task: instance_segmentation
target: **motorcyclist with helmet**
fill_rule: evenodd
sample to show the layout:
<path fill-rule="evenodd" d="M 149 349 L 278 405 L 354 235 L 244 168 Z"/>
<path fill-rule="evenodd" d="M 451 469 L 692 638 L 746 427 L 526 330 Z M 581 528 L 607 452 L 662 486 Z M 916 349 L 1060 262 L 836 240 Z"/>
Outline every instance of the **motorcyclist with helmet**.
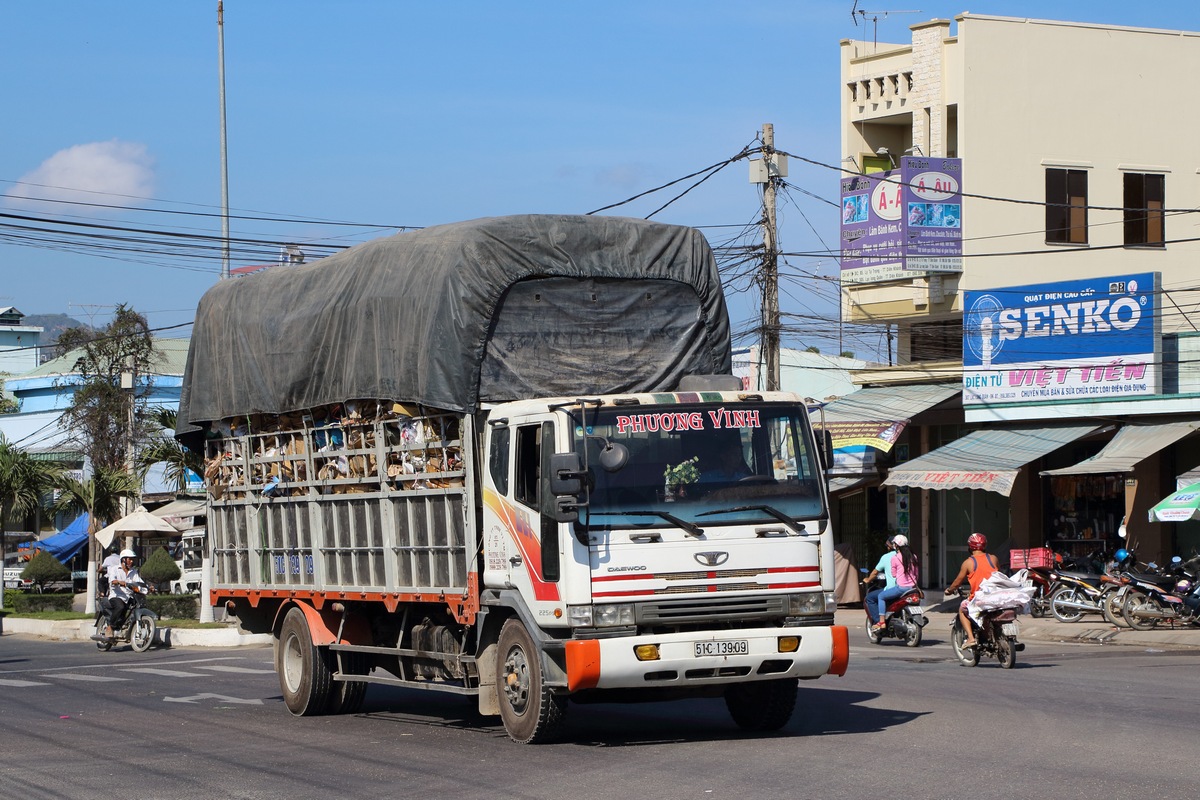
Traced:
<path fill-rule="evenodd" d="M 974 637 L 974 631 L 967 613 L 967 605 L 974 596 L 982 582 L 998 570 L 999 564 L 996 556 L 986 553 L 987 539 L 983 534 L 976 532 L 968 537 L 967 543 L 970 554 L 962 564 L 959 573 L 945 591 L 946 596 L 953 595 L 964 581 L 969 583 L 971 590 L 967 598 L 960 603 L 959 618 L 966 638 L 962 645 L 963 649 L 973 648 L 977 644 Z"/>
<path fill-rule="evenodd" d="M 136 566 L 137 554 L 128 547 L 120 552 L 120 565 L 109 570 L 109 596 L 99 604 L 106 620 L 105 632 L 100 638 L 111 638 L 115 630 L 122 621 L 133 590 L 129 586 L 145 585 Z"/>

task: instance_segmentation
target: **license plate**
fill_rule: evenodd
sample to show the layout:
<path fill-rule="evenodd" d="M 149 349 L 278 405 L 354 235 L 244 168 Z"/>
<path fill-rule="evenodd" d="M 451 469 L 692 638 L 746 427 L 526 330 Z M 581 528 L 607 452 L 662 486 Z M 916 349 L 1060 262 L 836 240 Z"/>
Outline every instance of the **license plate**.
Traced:
<path fill-rule="evenodd" d="M 742 655 L 748 654 L 748 640 L 718 640 L 716 641 L 694 641 L 695 657 Z"/>
<path fill-rule="evenodd" d="M 1019 624 L 1016 620 L 1012 622 L 1004 623 L 1002 625 L 1002 633 L 1006 636 L 1014 637 L 1019 635 Z"/>
<path fill-rule="evenodd" d="M 1026 588 L 1033 588 L 1034 584 L 1032 579 L 1028 579 L 1023 582 L 1023 586 Z"/>
<path fill-rule="evenodd" d="M 923 611 L 922 607 L 918 605 L 914 605 L 909 607 L 909 613 L 915 615 L 923 615 Z"/>

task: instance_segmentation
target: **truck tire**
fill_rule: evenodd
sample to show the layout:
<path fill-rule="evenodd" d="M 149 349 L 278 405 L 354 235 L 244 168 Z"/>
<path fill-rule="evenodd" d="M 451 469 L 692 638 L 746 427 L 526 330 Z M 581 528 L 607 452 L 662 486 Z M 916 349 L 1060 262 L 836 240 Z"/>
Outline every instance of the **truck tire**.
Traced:
<path fill-rule="evenodd" d="M 334 681 L 330 690 L 327 714 L 355 714 L 361 709 L 368 687 L 368 683 L 356 681 Z M 340 654 L 342 671 L 348 675 L 365 675 L 371 670 L 366 654 L 354 652 L 344 652 Z M 338 654 L 329 651 L 331 666 L 336 666 Z"/>
<path fill-rule="evenodd" d="M 500 632 L 496 665 L 496 686 L 501 717 L 507 734 L 517 743 L 532 744 L 552 741 L 558 736 L 565 720 L 566 698 L 552 693 L 545 683 L 542 673 L 540 655 L 532 639 L 519 619 L 513 618 L 505 622 Z"/>
<path fill-rule="evenodd" d="M 329 703 L 332 681 L 332 674 L 322 649 L 314 645 L 304 613 L 294 606 L 286 615 L 280 631 L 276 649 L 276 667 L 285 704 L 290 712 L 297 716 L 310 716 L 325 713 Z"/>
<path fill-rule="evenodd" d="M 733 720 L 741 729 L 751 731 L 775 731 L 787 724 L 793 714 L 798 692 L 798 679 L 792 678 L 736 684 L 727 689 L 724 697 L 726 706 Z"/>

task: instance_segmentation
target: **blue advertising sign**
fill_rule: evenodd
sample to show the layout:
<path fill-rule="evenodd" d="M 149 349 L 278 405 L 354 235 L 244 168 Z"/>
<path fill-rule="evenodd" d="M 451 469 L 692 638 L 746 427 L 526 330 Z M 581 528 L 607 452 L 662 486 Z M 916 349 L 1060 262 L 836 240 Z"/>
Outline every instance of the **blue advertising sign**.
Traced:
<path fill-rule="evenodd" d="M 961 183 L 962 161 L 956 158 L 904 157 L 901 163 L 902 195 L 906 226 L 905 268 L 910 271 L 931 272 L 960 272 L 962 268 L 962 208 Z"/>
<path fill-rule="evenodd" d="M 843 283 L 867 283 L 910 278 L 912 272 L 961 272 L 962 238 L 961 159 L 943 158 L 903 157 L 898 170 L 844 177 L 841 181 L 841 279 Z"/>
<path fill-rule="evenodd" d="M 1160 393 L 1159 273 L 1136 274 L 966 292 L 964 301 L 963 404 L 1017 403 L 1067 399 L 1091 401 Z"/>

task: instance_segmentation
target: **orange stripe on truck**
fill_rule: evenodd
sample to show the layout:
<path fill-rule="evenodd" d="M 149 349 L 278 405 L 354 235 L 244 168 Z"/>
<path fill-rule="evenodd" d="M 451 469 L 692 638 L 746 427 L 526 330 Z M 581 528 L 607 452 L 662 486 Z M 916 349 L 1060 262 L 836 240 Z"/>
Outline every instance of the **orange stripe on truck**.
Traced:
<path fill-rule="evenodd" d="M 830 664 L 827 674 L 844 676 L 848 665 L 849 657 L 849 635 L 847 626 L 835 625 L 831 626 L 832 652 Z"/>
<path fill-rule="evenodd" d="M 566 667 L 568 690 L 573 692 L 583 689 L 594 688 L 598 683 L 600 676 L 600 643 L 596 640 L 575 640 L 565 642 Z"/>

